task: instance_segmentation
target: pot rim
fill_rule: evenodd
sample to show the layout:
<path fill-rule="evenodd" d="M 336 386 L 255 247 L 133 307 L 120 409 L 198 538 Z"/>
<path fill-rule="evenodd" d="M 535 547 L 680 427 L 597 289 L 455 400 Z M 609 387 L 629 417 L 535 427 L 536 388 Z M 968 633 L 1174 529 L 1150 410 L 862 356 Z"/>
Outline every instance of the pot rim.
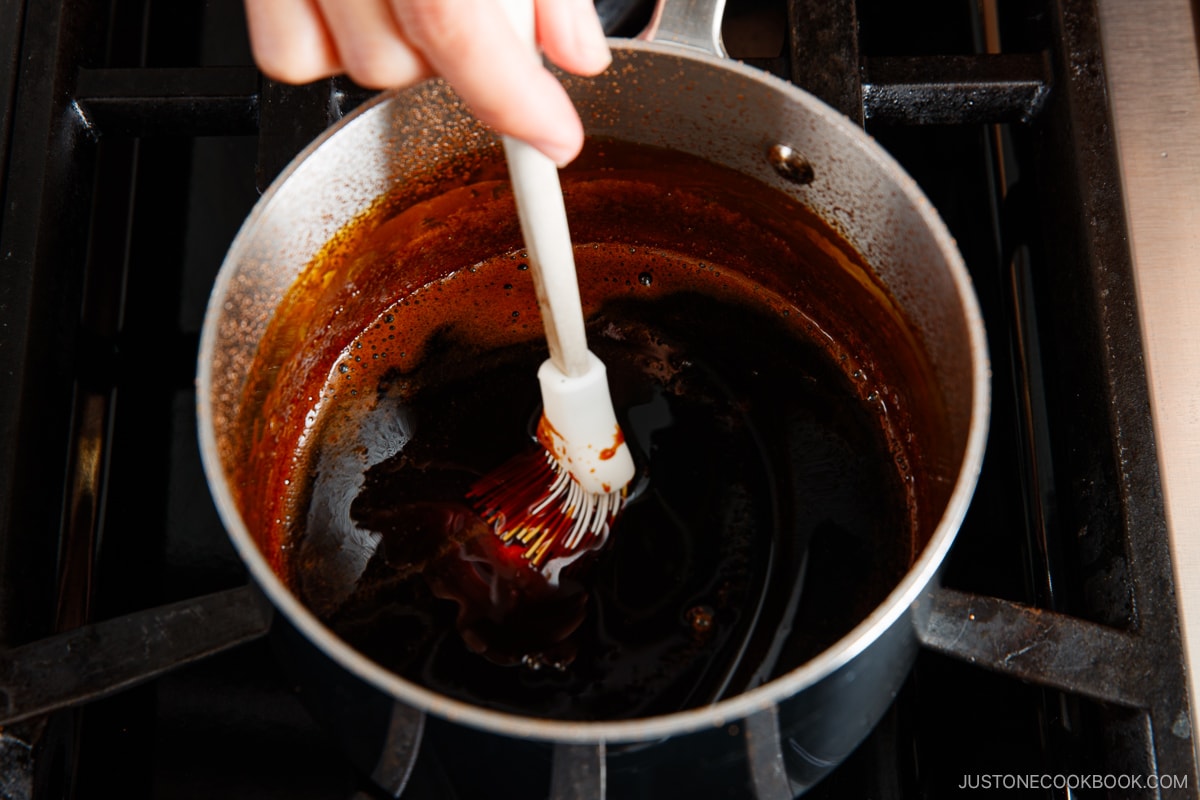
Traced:
<path fill-rule="evenodd" d="M 214 284 L 202 329 L 197 372 L 197 407 L 201 456 L 208 483 L 227 533 L 252 576 L 274 604 L 314 645 L 357 677 L 401 702 L 448 720 L 498 734 L 546 741 L 588 744 L 649 741 L 721 726 L 770 708 L 821 681 L 852 661 L 895 624 L 916 624 L 906 612 L 917 610 L 927 589 L 934 583 L 968 509 L 983 461 L 990 409 L 990 369 L 982 316 L 966 267 L 951 235 L 915 181 L 868 134 L 814 96 L 764 71 L 702 52 L 641 40 L 609 39 L 611 48 L 699 61 L 714 69 L 739 73 L 739 77 L 769 84 L 848 139 L 891 176 L 904 197 L 915 206 L 945 258 L 968 330 L 972 367 L 971 415 L 960 468 L 942 518 L 917 559 L 881 604 L 844 636 L 809 661 L 763 685 L 711 705 L 652 717 L 607 721 L 554 720 L 493 710 L 441 695 L 388 671 L 338 638 L 288 589 L 267 563 L 241 518 L 221 464 L 213 424 L 211 359 L 225 299 L 232 287 L 235 269 L 227 256 Z M 323 133 L 305 148 L 265 191 L 231 245 L 229 254 L 237 252 L 242 241 L 251 237 L 276 192 L 301 162 L 354 119 L 393 99 L 401 90 L 380 93 Z"/>

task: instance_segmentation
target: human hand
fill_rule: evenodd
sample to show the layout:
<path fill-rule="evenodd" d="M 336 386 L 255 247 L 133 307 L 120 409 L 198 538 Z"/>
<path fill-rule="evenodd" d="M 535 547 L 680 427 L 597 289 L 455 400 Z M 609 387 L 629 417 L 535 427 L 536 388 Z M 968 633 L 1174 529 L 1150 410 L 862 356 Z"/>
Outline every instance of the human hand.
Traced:
<path fill-rule="evenodd" d="M 582 122 L 564 89 L 543 65 L 540 57 L 523 44 L 496 0 L 244 0 L 252 48 L 259 69 L 271 79 L 300 84 L 343 73 L 365 88 L 401 88 L 437 74 L 445 78 L 480 119 L 500 132 L 529 142 L 561 165 L 576 157 L 583 144 Z M 581 75 L 599 74 L 612 59 L 591 0 L 535 0 L 536 37 L 547 59 L 564 70 Z"/>

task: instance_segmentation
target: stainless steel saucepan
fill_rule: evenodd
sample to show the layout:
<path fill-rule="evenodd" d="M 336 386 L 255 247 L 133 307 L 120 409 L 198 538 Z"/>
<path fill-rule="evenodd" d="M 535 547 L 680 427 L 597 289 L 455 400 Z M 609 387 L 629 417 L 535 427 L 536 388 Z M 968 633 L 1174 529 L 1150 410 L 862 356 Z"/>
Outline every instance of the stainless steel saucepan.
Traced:
<path fill-rule="evenodd" d="M 379 778 L 401 787 L 407 775 L 402 754 L 415 750 L 427 715 L 485 734 L 499 748 L 539 747 L 552 756 L 553 791 L 561 796 L 599 796 L 615 770 L 642 763 L 663 781 L 696 779 L 710 769 L 742 769 L 764 798 L 799 794 L 842 761 L 877 723 L 905 679 L 918 650 L 916 628 L 968 505 L 981 467 L 989 412 L 989 371 L 983 326 L 966 270 L 950 235 L 912 179 L 860 129 L 805 91 L 725 57 L 718 36 L 722 2 L 663 1 L 641 40 L 613 41 L 614 63 L 599 78 L 562 77 L 583 118 L 588 136 L 676 150 L 731 169 L 801 203 L 840 233 L 869 266 L 874 279 L 898 306 L 931 366 L 932 390 L 945 410 L 938 449 L 948 455 L 943 503 L 911 565 L 883 602 L 825 651 L 757 687 L 707 706 L 649 718 L 614 721 L 558 721 L 496 711 L 443 696 L 386 670 L 338 638 L 307 608 L 273 567 L 279 554 L 265 551 L 251 524 L 253 496 L 233 484 L 253 426 L 253 373 L 260 342 L 292 289 L 326 243 L 394 187 L 473 152 L 495 147 L 495 136 L 470 116 L 451 89 L 437 81 L 377 97 L 322 136 L 297 158 L 265 193 L 233 243 L 214 288 L 203 331 L 198 374 L 198 410 L 204 467 L 222 519 L 254 578 L 294 633 L 289 658 L 297 664 L 310 657 L 324 664 L 315 683 L 347 683 L 343 691 L 382 718 L 366 757 Z"/>

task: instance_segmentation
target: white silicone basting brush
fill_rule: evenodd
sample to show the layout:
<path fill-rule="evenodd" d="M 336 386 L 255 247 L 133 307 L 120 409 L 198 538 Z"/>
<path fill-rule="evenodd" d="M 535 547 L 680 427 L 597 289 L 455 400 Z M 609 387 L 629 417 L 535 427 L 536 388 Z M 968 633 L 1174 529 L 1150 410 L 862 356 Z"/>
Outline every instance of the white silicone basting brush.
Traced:
<path fill-rule="evenodd" d="M 533 565 L 557 574 L 554 563 L 602 544 L 625 499 L 626 490 L 635 473 L 633 460 L 615 415 L 604 364 L 587 347 L 585 324 L 561 186 L 556 164 L 528 143 L 505 136 L 503 142 L 522 230 L 549 349 L 549 358 L 537 372 L 544 407 L 537 434 L 545 452 L 517 457 L 476 483 L 467 495 L 503 541 L 525 546 L 525 556 Z M 514 29 L 534 48 L 534 21 L 532 0 L 503 0 Z"/>

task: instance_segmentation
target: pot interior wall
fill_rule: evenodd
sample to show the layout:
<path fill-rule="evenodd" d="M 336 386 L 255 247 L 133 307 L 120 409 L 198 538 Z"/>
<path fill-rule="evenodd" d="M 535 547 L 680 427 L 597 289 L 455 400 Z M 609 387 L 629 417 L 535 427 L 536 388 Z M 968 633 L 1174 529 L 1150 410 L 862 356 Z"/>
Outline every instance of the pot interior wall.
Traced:
<path fill-rule="evenodd" d="M 728 61 L 661 52 L 655 45 L 634 42 L 614 54 L 614 66 L 596 79 L 561 76 L 582 115 L 590 135 L 605 136 L 692 153 L 732 169 L 798 200 L 837 232 L 860 255 L 905 318 L 933 365 L 954 443 L 950 472 L 956 472 L 965 446 L 973 401 L 971 335 L 962 297 L 971 290 L 957 281 L 949 262 L 958 258 L 952 241 L 942 231 L 932 207 L 901 168 L 835 110 L 752 67 Z M 793 166 L 793 177 L 785 177 L 776 169 L 773 147 L 784 144 L 803 167 Z"/>

